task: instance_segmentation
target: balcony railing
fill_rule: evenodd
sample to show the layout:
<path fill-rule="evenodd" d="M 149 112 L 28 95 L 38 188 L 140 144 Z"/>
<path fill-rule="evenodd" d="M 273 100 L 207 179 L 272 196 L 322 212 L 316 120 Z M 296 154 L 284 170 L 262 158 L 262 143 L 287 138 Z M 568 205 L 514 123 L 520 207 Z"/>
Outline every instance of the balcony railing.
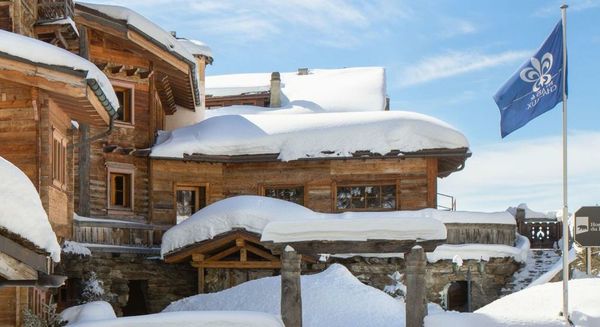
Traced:
<path fill-rule="evenodd" d="M 74 9 L 74 5 L 73 0 L 64 0 L 60 1 L 56 0 L 38 0 L 38 23 L 53 21 L 73 17 Z"/>
<path fill-rule="evenodd" d="M 437 209 L 442 210 L 452 211 L 456 211 L 456 200 L 454 196 L 449 195 L 441 193 L 437 193 L 438 198 L 438 202 Z M 440 199 L 444 199 L 444 204 L 440 204 Z"/>

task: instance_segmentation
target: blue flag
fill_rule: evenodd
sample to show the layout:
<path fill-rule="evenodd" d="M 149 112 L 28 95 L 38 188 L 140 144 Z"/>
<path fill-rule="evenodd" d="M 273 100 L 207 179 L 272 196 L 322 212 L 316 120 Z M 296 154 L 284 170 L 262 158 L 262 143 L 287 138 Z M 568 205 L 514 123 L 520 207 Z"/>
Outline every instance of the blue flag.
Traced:
<path fill-rule="evenodd" d="M 563 48 L 562 21 L 559 21 L 553 31 L 533 57 L 526 61 L 518 70 L 495 94 L 494 99 L 500 111 L 501 117 L 501 134 L 503 138 L 512 132 L 522 127 L 538 116 L 550 110 L 562 101 L 562 85 Z"/>

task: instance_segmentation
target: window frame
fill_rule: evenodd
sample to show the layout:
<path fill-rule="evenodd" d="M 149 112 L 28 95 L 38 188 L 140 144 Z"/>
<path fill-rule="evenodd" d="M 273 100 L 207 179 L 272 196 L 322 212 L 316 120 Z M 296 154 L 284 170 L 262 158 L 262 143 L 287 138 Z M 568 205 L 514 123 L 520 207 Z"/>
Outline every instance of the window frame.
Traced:
<path fill-rule="evenodd" d="M 109 214 L 133 214 L 135 206 L 135 166 L 131 164 L 111 162 L 106 162 L 107 172 L 107 208 Z M 125 206 L 113 205 L 113 201 L 112 176 L 114 174 L 125 175 L 129 175 L 129 206 Z"/>
<path fill-rule="evenodd" d="M 209 205 L 209 183 L 174 183 L 173 188 L 173 206 L 175 213 L 174 221 L 174 225 L 180 224 L 177 221 L 177 190 L 189 190 L 194 189 L 198 190 L 203 187 L 205 191 L 204 194 L 204 199 L 205 203 L 204 207 L 198 208 L 192 215 L 196 212 Z M 196 200 L 199 200 L 199 192 L 197 192 Z"/>
<path fill-rule="evenodd" d="M 303 189 L 302 202 L 301 204 L 296 202 L 290 201 L 285 199 L 275 198 L 297 204 L 299 205 L 306 206 L 306 205 L 308 201 L 308 196 L 307 188 L 305 184 L 260 184 L 259 187 L 259 195 L 264 196 L 266 197 L 266 193 L 267 189 L 282 189 L 301 188 Z"/>
<path fill-rule="evenodd" d="M 364 181 L 334 181 L 332 184 L 332 212 L 357 212 L 380 211 L 391 211 L 400 210 L 401 206 L 400 197 L 400 180 L 366 180 Z M 339 208 L 337 204 L 338 194 L 338 188 L 347 187 L 373 187 L 375 186 L 383 187 L 386 186 L 394 186 L 395 190 L 394 194 L 395 204 L 394 208 L 370 207 L 366 207 L 367 202 L 365 197 L 365 208 L 351 208 L 347 209 Z"/>
<path fill-rule="evenodd" d="M 52 129 L 52 133 L 50 151 L 52 184 L 62 190 L 66 190 L 67 180 L 67 139 L 63 133 L 53 126 Z M 59 147 L 57 152 L 57 143 Z"/>
<path fill-rule="evenodd" d="M 110 79 L 111 83 L 115 92 L 119 92 L 124 91 L 129 93 L 129 109 L 128 111 L 130 120 L 119 120 L 115 118 L 114 122 L 116 126 L 125 127 L 132 127 L 135 123 L 135 83 L 127 81 Z"/>

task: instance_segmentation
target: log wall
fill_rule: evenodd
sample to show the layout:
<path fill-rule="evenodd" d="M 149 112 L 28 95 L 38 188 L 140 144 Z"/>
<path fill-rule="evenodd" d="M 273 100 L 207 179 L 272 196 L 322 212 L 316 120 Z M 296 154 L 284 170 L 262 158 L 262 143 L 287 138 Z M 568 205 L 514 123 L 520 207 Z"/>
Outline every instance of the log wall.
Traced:
<path fill-rule="evenodd" d="M 397 210 L 408 210 L 435 207 L 435 198 L 436 176 L 428 167 L 436 164 L 435 159 L 412 158 L 408 159 L 366 159 L 247 163 L 211 163 L 157 159 L 152 159 L 152 224 L 171 225 L 175 223 L 175 185 L 207 185 L 208 189 L 207 204 L 236 195 L 261 195 L 262 187 L 283 185 L 292 186 L 304 186 L 306 207 L 319 212 L 335 212 L 335 189 L 337 185 L 350 184 L 366 184 L 391 183 L 397 185 Z"/>

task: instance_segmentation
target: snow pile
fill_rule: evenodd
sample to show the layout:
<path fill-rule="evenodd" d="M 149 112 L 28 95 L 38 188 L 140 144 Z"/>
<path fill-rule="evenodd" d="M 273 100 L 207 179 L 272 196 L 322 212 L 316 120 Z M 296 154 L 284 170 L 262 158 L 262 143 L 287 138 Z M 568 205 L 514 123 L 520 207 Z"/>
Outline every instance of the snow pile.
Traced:
<path fill-rule="evenodd" d="M 196 213 L 181 223 L 172 227 L 163 235 L 161 251 L 162 256 L 182 247 L 209 239 L 237 228 L 262 235 L 265 228 L 273 224 L 271 236 L 263 235 L 263 239 L 283 236 L 287 237 L 331 239 L 329 233 L 335 232 L 336 239 L 344 239 L 351 238 L 364 239 L 361 233 L 367 232 L 371 235 L 385 239 L 391 239 L 397 237 L 403 239 L 419 237 L 423 239 L 446 239 L 446 229 L 440 221 L 407 215 L 401 211 L 372 212 L 318 213 L 298 204 L 273 198 L 247 195 L 228 198 L 209 205 Z M 286 234 L 286 227 L 278 224 L 288 222 L 294 226 L 296 234 L 292 233 Z"/>
<path fill-rule="evenodd" d="M 36 246 L 48 252 L 54 262 L 60 262 L 61 248 L 53 231 L 36 189 L 28 177 L 18 168 L 0 156 L 0 200 L 0 228 L 3 228 L 31 242 Z M 7 32 L 0 31 L 0 43 L 3 43 L 4 39 L 2 35 Z"/>
<path fill-rule="evenodd" d="M 70 326 L 74 324 L 85 322 L 111 319 L 115 319 L 116 315 L 112 307 L 108 302 L 102 301 L 96 301 L 80 305 L 67 308 L 61 312 L 61 318 L 69 323 L 68 325 Z"/>
<path fill-rule="evenodd" d="M 212 51 L 209 46 L 202 42 L 197 40 L 193 40 L 182 38 L 180 38 L 176 40 L 190 53 L 194 55 L 200 55 L 212 58 Z"/>
<path fill-rule="evenodd" d="M 451 244 L 444 244 L 439 246 L 432 252 L 426 254 L 429 262 L 433 263 L 442 260 L 449 260 L 457 256 L 463 260 L 483 260 L 488 261 L 492 258 L 512 257 L 519 262 L 526 262 L 529 252 L 530 245 L 529 240 L 525 237 L 518 235 L 516 246 L 514 247 L 506 245 L 494 244 L 461 244 L 457 245 Z"/>
<path fill-rule="evenodd" d="M 402 152 L 413 152 L 429 149 L 453 149 L 468 148 L 469 144 L 464 135 L 450 125 L 432 117 L 416 113 L 395 111 L 396 112 L 363 112 L 307 114 L 290 116 L 282 115 L 226 115 L 209 118 L 197 124 L 177 129 L 164 136 L 164 141 L 153 148 L 151 157 L 164 157 L 183 158 L 184 154 L 228 155 L 277 154 L 279 159 L 285 161 L 307 158 L 342 157 L 349 157 L 357 151 L 370 151 L 374 153 L 385 154 L 395 150 Z"/>
<path fill-rule="evenodd" d="M 380 290 L 363 284 L 357 279 L 343 266 L 335 264 L 319 274 L 301 276 L 303 320 L 303 326 L 326 326 L 330 327 L 341 326 L 403 326 L 405 319 L 403 302 L 394 299 Z M 197 295 L 174 302 L 165 309 L 166 312 L 180 311 L 229 310 L 243 310 L 264 312 L 276 315 L 280 315 L 280 306 L 281 284 L 280 277 L 269 277 L 247 282 L 229 289 L 215 293 Z"/>
<path fill-rule="evenodd" d="M 544 219 L 553 218 L 555 217 L 551 217 L 544 213 L 535 211 L 530 209 L 525 203 L 521 203 L 516 207 L 510 207 L 505 210 L 515 217 L 517 213 L 517 209 L 523 209 L 525 212 L 525 219 Z"/>
<path fill-rule="evenodd" d="M 206 311 L 202 312 L 166 312 L 162 313 L 136 316 L 122 317 L 116 319 L 112 319 L 96 321 L 88 321 L 67 326 L 82 327 L 179 327 L 188 326 L 233 327 L 285 327 L 280 319 L 272 315 L 257 312 L 211 311 Z"/>
<path fill-rule="evenodd" d="M 108 78 L 91 62 L 83 58 L 68 51 L 45 42 L 28 37 L 6 31 L 0 30 L 0 52 L 35 63 L 59 66 L 69 69 L 69 70 L 82 71 L 87 73 L 86 79 L 91 79 L 96 81 L 112 106 L 115 110 L 120 107 L 117 97 Z"/>
<path fill-rule="evenodd" d="M 561 259 L 554 263 L 554 265 L 545 273 L 530 283 L 528 287 L 530 287 L 547 283 L 550 281 L 558 274 L 562 271 L 563 264 L 562 261 L 562 256 Z M 568 259 L 569 263 L 572 263 L 577 257 L 577 253 L 574 247 L 569 250 Z"/>
<path fill-rule="evenodd" d="M 296 72 L 280 73 L 282 98 L 281 104 L 283 108 L 297 105 L 308 108 L 314 112 L 335 111 L 384 111 L 386 100 L 385 70 L 381 67 L 353 67 L 355 68 L 332 69 L 311 69 L 307 75 L 300 75 Z M 238 74 L 211 76 L 206 76 L 206 94 L 216 96 L 228 96 L 269 91 L 270 87 L 271 73 L 256 73 L 252 74 Z"/>
<path fill-rule="evenodd" d="M 73 254 L 83 256 L 90 256 L 91 254 L 91 250 L 80 243 L 72 241 L 66 241 L 64 242 L 63 247 L 62 249 L 63 253 Z"/>
<path fill-rule="evenodd" d="M 446 229 L 442 222 L 437 219 L 408 217 L 400 219 L 396 218 L 376 218 L 380 215 L 376 212 L 358 213 L 346 213 L 332 219 L 285 221 L 274 221 L 266 225 L 262 233 L 261 241 L 271 241 L 279 243 L 317 240 L 340 241 L 392 240 L 446 240 Z"/>
<path fill-rule="evenodd" d="M 429 217 L 437 219 L 446 224 L 454 223 L 465 224 L 493 224 L 512 225 L 516 225 L 516 221 L 512 215 L 506 212 L 485 212 L 463 211 L 451 211 L 431 209 L 421 209 L 423 210 L 416 211 L 420 217 Z"/>
<path fill-rule="evenodd" d="M 463 313 L 451 312 L 435 314 L 431 314 L 425 318 L 425 327 L 441 327 L 452 326 L 475 327 L 514 327 L 518 326 L 529 327 L 551 327 L 565 326 L 564 318 L 559 316 L 562 306 L 562 282 L 556 282 L 532 287 L 499 299 L 472 313 Z M 581 279 L 569 281 L 569 299 L 570 317 L 575 326 L 582 327 L 593 327 L 600 326 L 600 279 Z"/>

